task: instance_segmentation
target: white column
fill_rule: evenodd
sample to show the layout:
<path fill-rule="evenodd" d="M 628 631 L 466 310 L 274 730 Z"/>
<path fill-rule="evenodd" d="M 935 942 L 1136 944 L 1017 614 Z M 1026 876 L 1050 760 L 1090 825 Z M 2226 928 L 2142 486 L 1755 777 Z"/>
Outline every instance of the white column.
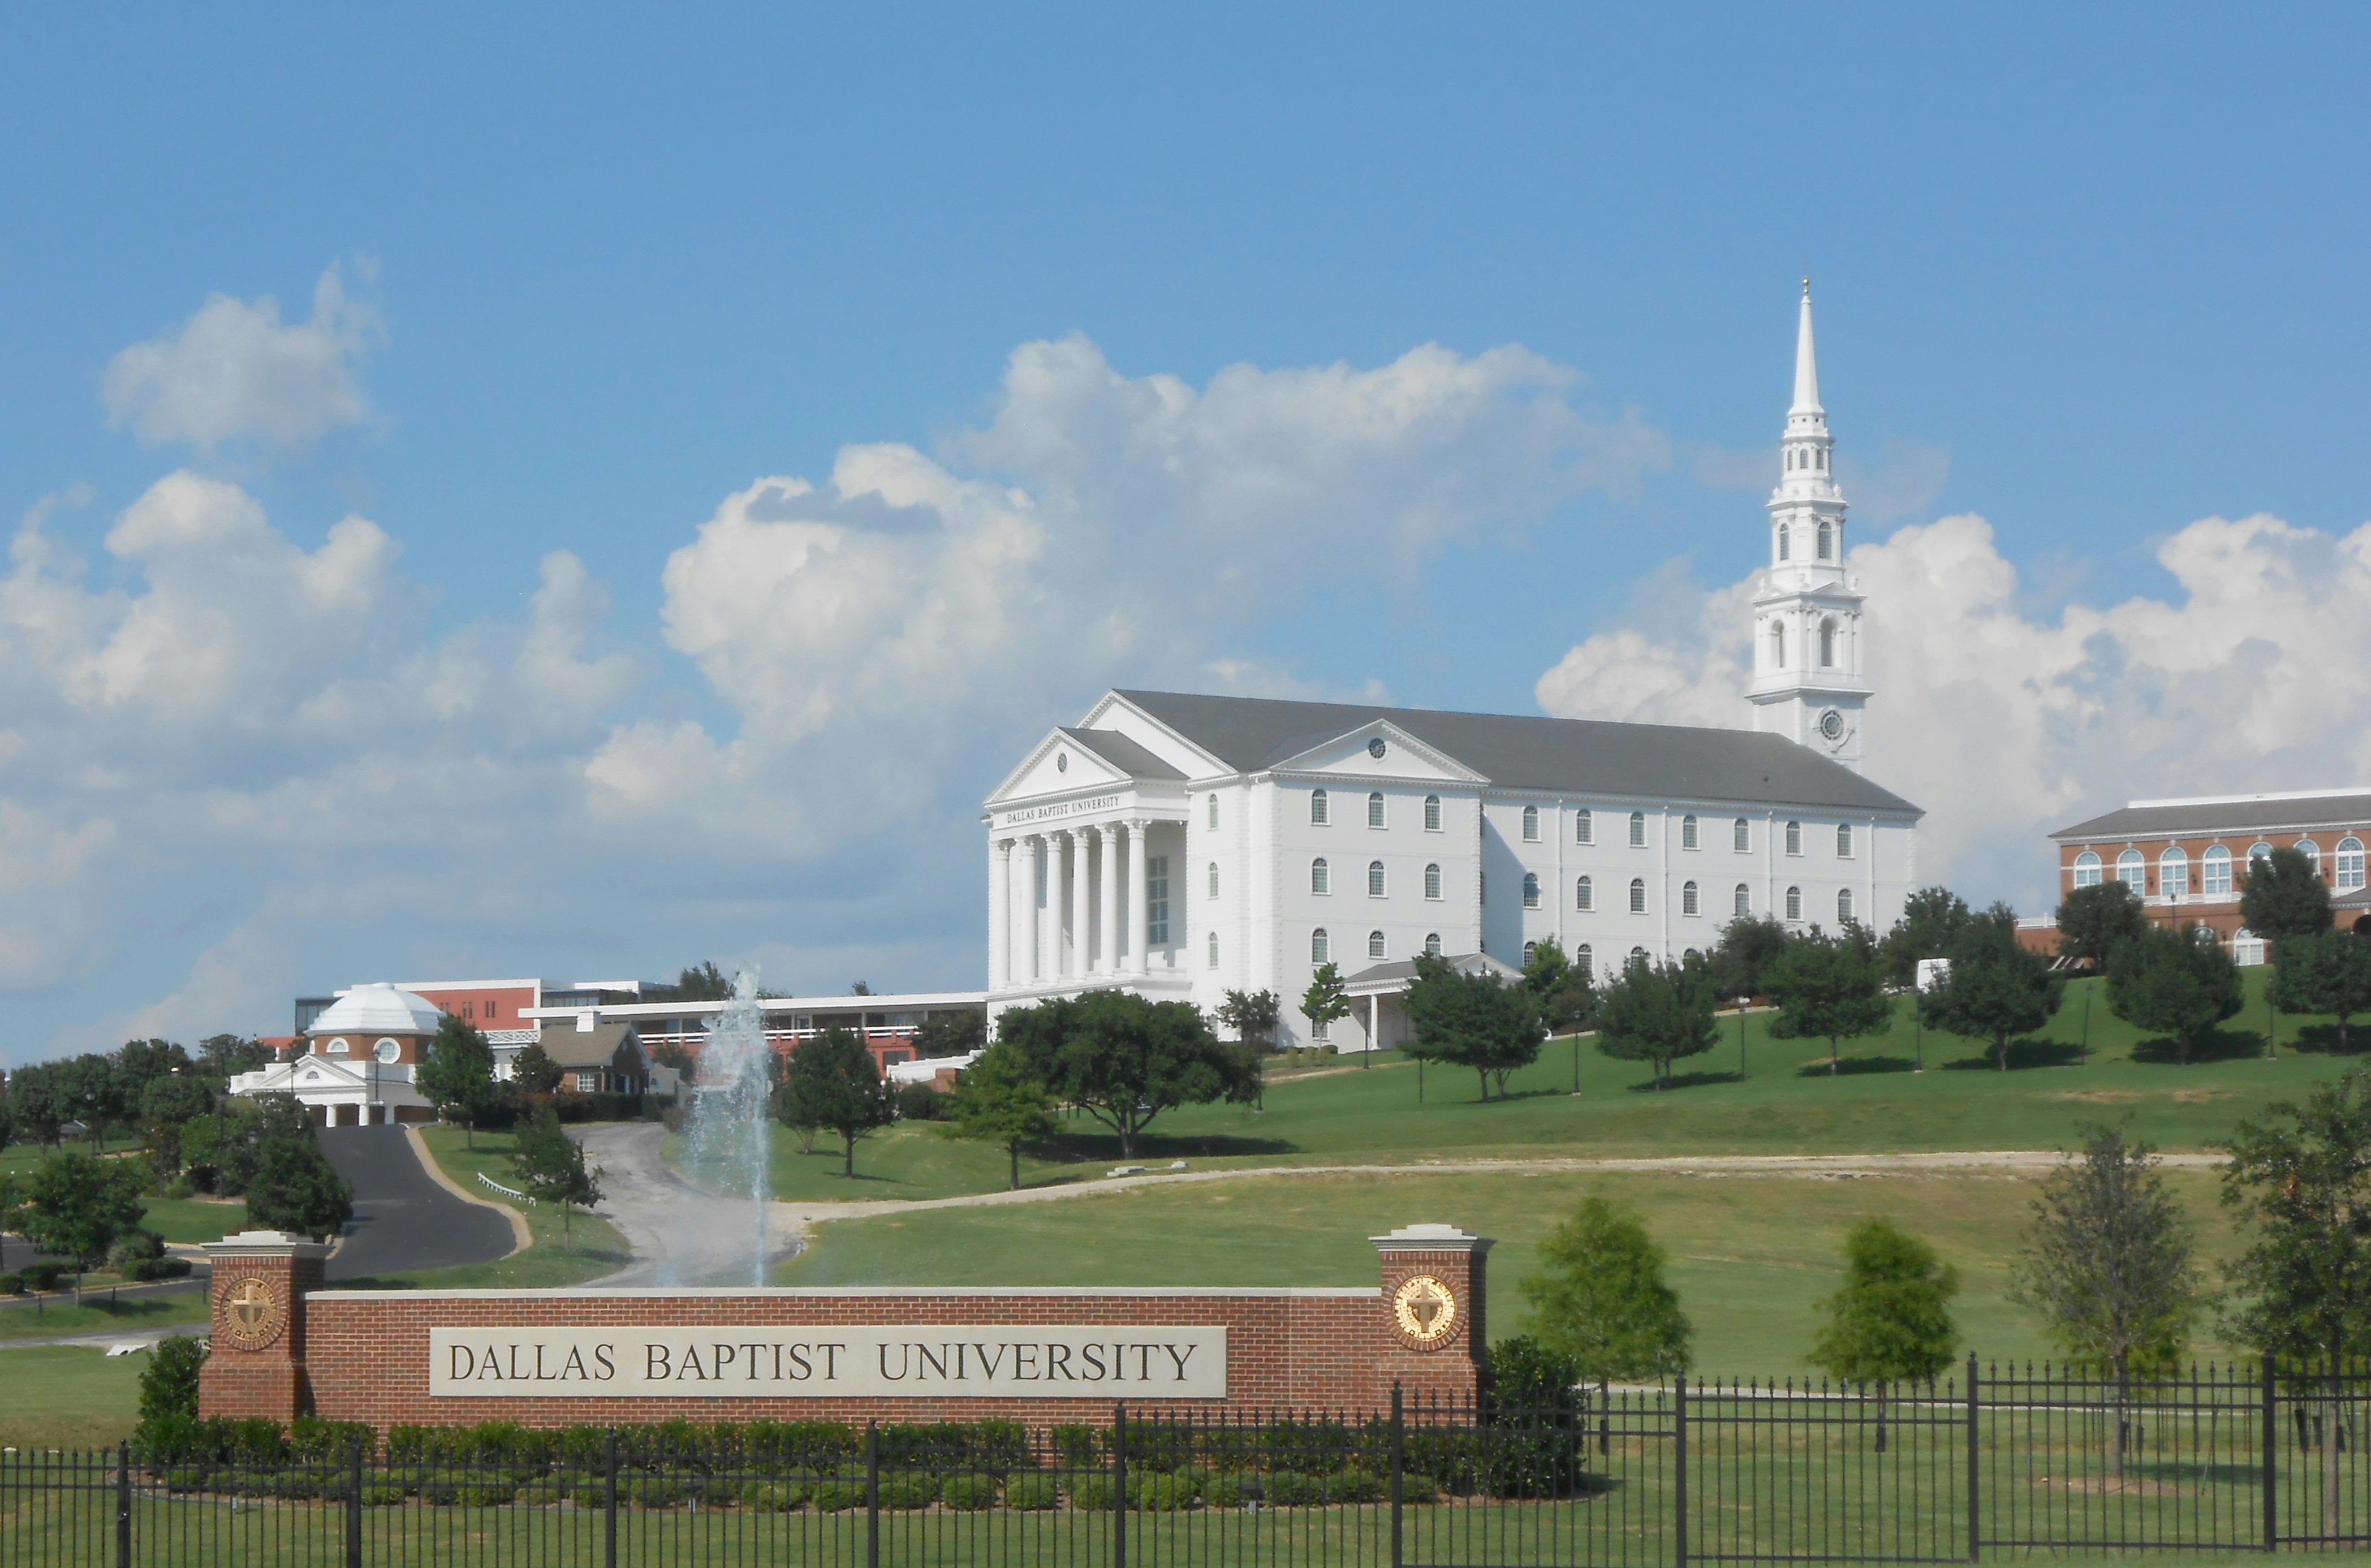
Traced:
<path fill-rule="evenodd" d="M 1090 970 L 1090 869 L 1088 860 L 1088 841 L 1084 831 L 1074 829 L 1065 834 L 1070 842 L 1071 896 L 1069 916 L 1070 945 L 1064 968 L 1067 978 L 1083 978 Z"/>
<path fill-rule="evenodd" d="M 1367 1049 L 1371 1053 L 1380 1049 L 1380 993 L 1370 995 L 1370 1015 L 1368 1024 L 1368 1033 Z"/>
<path fill-rule="evenodd" d="M 1119 895 L 1119 845 L 1116 827 L 1104 827 L 1092 830 L 1098 845 L 1100 866 L 1100 946 L 1095 967 L 1098 973 L 1114 974 L 1119 971 L 1118 941 L 1120 927 Z"/>
<path fill-rule="evenodd" d="M 1037 901 L 1039 889 L 1046 870 L 1047 841 L 1042 834 L 1030 838 L 1030 869 L 1024 893 L 1030 932 L 1028 978 L 1034 981 L 1045 978 L 1045 921 Z"/>
<path fill-rule="evenodd" d="M 999 839 L 991 843 L 989 905 L 989 989 L 996 990 L 1010 986 L 1012 974 L 1012 891 L 1011 886 L 1011 841 Z"/>
<path fill-rule="evenodd" d="M 1126 939 L 1131 957 L 1131 969 L 1139 975 L 1149 973 L 1149 955 L 1147 940 L 1148 885 L 1145 820 L 1133 819 L 1127 824 L 1128 836 L 1128 891 L 1126 908 Z"/>

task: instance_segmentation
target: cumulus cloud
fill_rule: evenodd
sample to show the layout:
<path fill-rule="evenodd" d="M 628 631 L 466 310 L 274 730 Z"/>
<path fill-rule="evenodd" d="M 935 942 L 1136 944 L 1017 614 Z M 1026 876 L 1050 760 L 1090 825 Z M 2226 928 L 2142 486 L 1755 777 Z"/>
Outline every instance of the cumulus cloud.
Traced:
<path fill-rule="evenodd" d="M 316 283 L 309 319 L 283 324 L 279 305 L 268 295 L 250 303 L 216 293 L 179 326 L 116 354 L 101 377 L 101 396 L 114 427 L 132 429 L 145 444 L 186 443 L 206 451 L 233 441 L 254 440 L 280 447 L 296 447 L 369 417 L 370 406 L 355 373 L 356 361 L 381 337 L 381 320 L 374 307 L 347 294 L 341 268 L 333 263 Z"/>
<path fill-rule="evenodd" d="M 2019 577 L 1980 516 L 1949 517 L 1853 550 L 1849 564 L 1868 595 L 1868 667 L 1878 690 L 1867 731 L 1870 775 L 1928 809 L 1921 874 L 2039 909 L 2055 896 L 2047 831 L 2129 798 L 2355 784 L 2371 770 L 2371 525 L 2339 538 L 2261 516 L 2198 520 L 2170 536 L 2157 553 L 2180 593 L 2030 617 L 2019 610 Z M 1558 714 L 1745 726 L 1749 581 L 1701 592 L 1677 623 L 1611 630 L 1573 647 L 1536 685 L 1542 707 Z"/>

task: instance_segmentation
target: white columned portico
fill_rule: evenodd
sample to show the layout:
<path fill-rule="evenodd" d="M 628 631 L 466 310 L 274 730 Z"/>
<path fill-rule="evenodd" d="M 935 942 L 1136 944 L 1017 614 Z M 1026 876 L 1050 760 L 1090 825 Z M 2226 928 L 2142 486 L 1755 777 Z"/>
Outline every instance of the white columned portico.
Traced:
<path fill-rule="evenodd" d="M 1116 827 L 1105 825 L 1091 830 L 1098 846 L 1100 871 L 1100 942 L 1094 969 L 1097 973 L 1115 974 L 1119 971 L 1119 845 Z"/>
<path fill-rule="evenodd" d="M 989 989 L 1003 989 L 1012 983 L 1012 890 L 1011 885 L 1011 861 L 1012 845 L 1011 840 L 997 840 L 992 843 L 989 911 L 991 923 Z"/>
<path fill-rule="evenodd" d="M 1130 967 L 1138 975 L 1149 974 L 1149 956 L 1147 937 L 1148 900 L 1148 876 L 1146 844 L 1147 822 L 1141 819 L 1131 819 L 1127 822 L 1128 851 L 1126 937 L 1131 958 Z"/>
<path fill-rule="evenodd" d="M 1090 874 L 1087 836 L 1083 830 L 1073 829 L 1064 834 L 1070 842 L 1071 897 L 1069 916 L 1070 945 L 1063 970 L 1067 978 L 1083 978 L 1090 970 Z"/>
<path fill-rule="evenodd" d="M 1046 886 L 1047 840 L 1042 835 L 1033 835 L 1028 841 L 1030 847 L 1030 872 L 1024 896 L 1030 917 L 1029 969 L 1027 978 L 1033 981 L 1044 978 L 1045 928 L 1044 912 L 1039 905 L 1040 889 Z"/>

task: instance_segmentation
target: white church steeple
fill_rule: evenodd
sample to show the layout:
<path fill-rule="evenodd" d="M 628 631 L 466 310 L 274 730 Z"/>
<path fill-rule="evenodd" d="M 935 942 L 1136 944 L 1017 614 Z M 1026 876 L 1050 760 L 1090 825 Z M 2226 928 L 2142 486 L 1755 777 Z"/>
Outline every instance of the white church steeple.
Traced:
<path fill-rule="evenodd" d="M 1781 733 L 1858 770 L 1864 759 L 1862 720 L 1869 691 L 1862 658 L 1862 597 L 1845 567 L 1845 502 L 1832 475 L 1833 440 L 1819 393 L 1809 278 L 1799 306 L 1793 399 L 1781 445 L 1782 479 L 1766 505 L 1771 534 L 1769 566 L 1754 605 L 1754 673 L 1747 695 L 1756 707 L 1756 728 Z"/>

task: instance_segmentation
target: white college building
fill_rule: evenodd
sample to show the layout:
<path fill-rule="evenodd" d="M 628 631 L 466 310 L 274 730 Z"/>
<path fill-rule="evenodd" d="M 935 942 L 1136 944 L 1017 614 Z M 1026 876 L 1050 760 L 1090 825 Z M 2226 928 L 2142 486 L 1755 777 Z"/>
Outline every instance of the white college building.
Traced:
<path fill-rule="evenodd" d="M 1914 882 L 1917 807 L 1862 776 L 1865 677 L 1859 592 L 1844 567 L 1845 502 L 1830 472 L 1832 441 L 1818 398 L 1808 288 L 1801 308 L 1795 393 L 1770 510 L 1770 565 L 1756 600 L 1751 729 L 1697 728 L 1115 690 L 1039 743 L 986 802 L 990 861 L 989 1007 L 1000 1010 L 1106 985 L 1215 1011 L 1228 991 L 1273 991 L 1282 1003 L 1285 1043 L 1312 1038 L 1297 1005 L 1317 967 L 1332 960 L 1361 995 L 1404 977 L 1417 953 L 1520 965 L 1533 944 L 1553 942 L 1603 980 L 1635 955 L 1669 958 L 1710 947 L 1732 916 L 1775 914 L 1796 925 L 1891 924 Z M 1405 1020 L 1380 1002 L 1333 1028 L 1346 1049 L 1395 1043 Z"/>

